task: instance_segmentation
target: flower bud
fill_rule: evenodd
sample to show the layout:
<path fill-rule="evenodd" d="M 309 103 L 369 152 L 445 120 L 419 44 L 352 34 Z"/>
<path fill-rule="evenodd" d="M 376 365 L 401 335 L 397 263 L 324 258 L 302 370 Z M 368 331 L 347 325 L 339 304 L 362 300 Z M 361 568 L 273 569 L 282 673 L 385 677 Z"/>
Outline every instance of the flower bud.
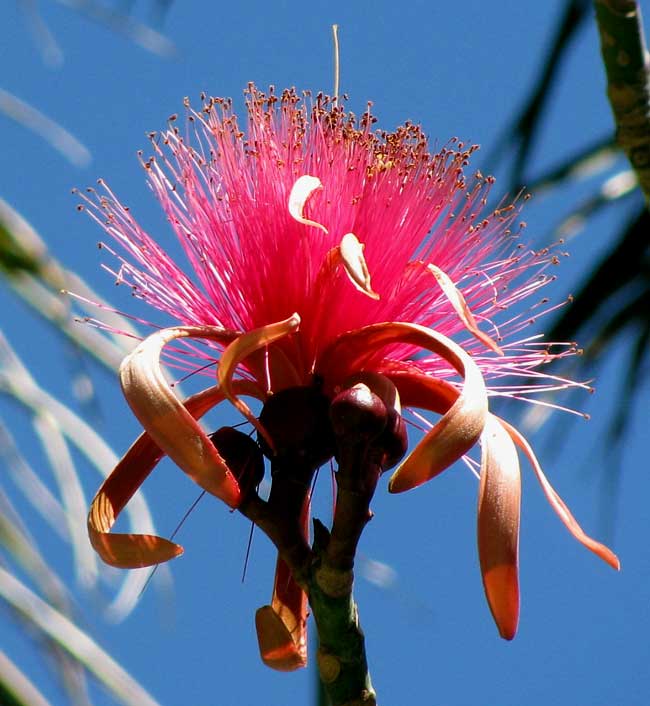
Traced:
<path fill-rule="evenodd" d="M 401 415 L 393 410 L 393 414 L 389 418 L 388 422 L 384 431 L 374 444 L 383 450 L 384 454 L 381 464 L 384 471 L 396 466 L 406 453 L 408 449 L 408 438 L 406 425 Z"/>
<path fill-rule="evenodd" d="M 212 433 L 209 437 L 239 483 L 243 496 L 253 493 L 264 477 L 264 460 L 261 449 L 253 439 L 244 433 L 231 427 L 225 426 Z"/>
<path fill-rule="evenodd" d="M 333 399 L 330 415 L 336 436 L 356 435 L 358 439 L 370 442 L 372 448 L 380 453 L 382 470 L 390 469 L 397 464 L 406 453 L 408 446 L 406 426 L 401 416 L 401 405 L 396 387 L 386 376 L 370 371 L 364 371 L 350 377 L 345 384 L 346 388 Z"/>
<path fill-rule="evenodd" d="M 330 407 L 330 418 L 333 430 L 337 437 L 343 437 L 347 440 L 370 441 L 376 438 L 384 431 L 387 421 L 387 410 L 385 405 L 379 397 L 363 382 L 359 382 L 345 389 L 334 398 Z"/>
<path fill-rule="evenodd" d="M 287 388 L 271 396 L 264 405 L 259 420 L 271 437 L 275 447 L 275 457 L 289 460 L 293 458 L 314 468 L 321 466 L 334 455 L 335 445 L 328 416 L 329 400 L 316 386 Z M 259 442 L 264 454 L 270 459 L 274 455 L 261 436 Z"/>

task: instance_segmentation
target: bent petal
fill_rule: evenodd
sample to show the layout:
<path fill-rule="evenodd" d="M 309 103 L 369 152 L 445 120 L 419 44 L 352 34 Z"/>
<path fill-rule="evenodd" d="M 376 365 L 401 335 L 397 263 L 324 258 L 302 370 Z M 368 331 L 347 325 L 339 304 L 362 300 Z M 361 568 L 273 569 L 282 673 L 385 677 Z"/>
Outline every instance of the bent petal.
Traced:
<path fill-rule="evenodd" d="M 353 233 L 347 233 L 343 237 L 339 246 L 339 251 L 341 260 L 349 279 L 357 289 L 371 298 L 377 300 L 380 298 L 378 294 L 372 290 L 371 279 L 365 258 L 363 254 L 364 247 Z"/>
<path fill-rule="evenodd" d="M 363 369 L 363 361 L 380 349 L 393 343 L 410 344 L 436 353 L 449 362 L 464 379 L 462 391 L 454 403 L 395 471 L 389 483 L 389 491 L 394 493 L 409 490 L 429 480 L 463 456 L 478 440 L 483 430 L 488 409 L 485 385 L 480 371 L 470 356 L 455 342 L 434 330 L 415 324 L 400 322 L 391 322 L 372 325 L 342 335 L 324 351 L 320 359 L 324 363 L 336 365 L 338 357 L 345 360 L 350 369 Z"/>
<path fill-rule="evenodd" d="M 395 386 L 398 390 L 401 403 L 403 407 L 413 407 L 427 410 L 442 415 L 446 413 L 460 396 L 460 391 L 453 385 L 446 380 L 417 372 L 406 370 L 402 371 L 382 372 Z"/>
<path fill-rule="evenodd" d="M 519 615 L 518 558 L 520 515 L 521 482 L 519 464 L 514 443 L 504 428 L 493 415 L 488 415 L 482 438 L 482 453 L 478 508 L 478 547 L 480 566 L 486 598 L 500 634 L 504 639 L 511 640 L 516 633 Z"/>
<path fill-rule="evenodd" d="M 289 568 L 282 558 L 278 557 L 276 567 L 275 582 L 272 603 L 257 610 L 255 618 L 256 629 L 261 658 L 266 665 L 278 671 L 293 671 L 307 665 L 307 637 L 306 632 L 307 610 L 307 597 L 305 593 L 295 581 Z"/>
<path fill-rule="evenodd" d="M 238 410 L 257 430 L 263 437 L 272 449 L 275 447 L 268 433 L 247 405 L 237 397 L 233 390 L 233 376 L 238 365 L 253 353 L 275 341 L 285 337 L 298 330 L 300 323 L 300 318 L 298 314 L 293 314 L 292 316 L 282 321 L 255 329 L 238 336 L 225 349 L 220 359 L 217 371 L 217 380 L 226 397 Z"/>
<path fill-rule="evenodd" d="M 432 264 L 428 264 L 427 269 L 435 278 L 443 292 L 451 304 L 454 310 L 465 326 L 471 333 L 487 347 L 499 355 L 504 355 L 503 351 L 493 339 L 481 330 L 480 330 L 474 317 L 461 292 L 455 285 L 449 276 L 443 270 Z"/>
<path fill-rule="evenodd" d="M 532 466 L 544 493 L 549 503 L 571 534 L 584 546 L 616 570 L 620 570 L 620 562 L 617 556 L 609 548 L 588 536 L 575 519 L 566 505 L 547 479 L 531 446 L 522 434 L 512 426 L 503 420 L 499 420 L 516 445 L 520 447 L 527 457 Z"/>
<path fill-rule="evenodd" d="M 308 606 L 307 595 L 294 579 L 291 569 L 282 558 L 278 556 L 275 575 L 273 594 L 271 605 L 264 606 L 256 612 L 256 629 L 261 658 L 266 665 L 278 671 L 293 671 L 307 665 L 307 626 Z M 307 541 L 310 512 L 310 506 L 308 498 L 303 505 L 300 519 L 303 535 Z"/>
<path fill-rule="evenodd" d="M 145 431 L 133 444 L 99 489 L 92 502 L 88 517 L 88 533 L 91 544 L 105 563 L 120 568 L 138 568 L 164 562 L 183 553 L 182 547 L 166 539 L 152 535 L 124 534 L 109 534 L 110 530 L 120 513 L 160 460 L 165 454 Z M 187 399 L 184 404 L 189 413 L 197 419 L 225 399 L 222 391 L 216 385 Z M 259 392 L 253 383 L 242 381 L 238 383 L 238 393 L 259 396 Z"/>
<path fill-rule="evenodd" d="M 322 189 L 322 182 L 316 177 L 308 175 L 303 175 L 297 179 L 292 188 L 289 196 L 288 205 L 288 209 L 291 216 L 297 221 L 305 225 L 316 227 L 328 233 L 327 227 L 317 222 L 305 218 L 303 214 L 305 205 L 307 201 L 315 191 Z"/>
<path fill-rule="evenodd" d="M 186 337 L 203 338 L 226 344 L 235 337 L 236 333 L 213 327 L 194 327 L 188 326 L 163 329 L 153 334 L 140 343 L 132 353 L 124 359 L 120 367 L 120 378 L 123 392 L 134 414 L 158 446 L 195 482 L 208 492 L 235 508 L 240 501 L 240 486 L 215 447 L 196 421 L 174 394 L 161 369 L 160 358 L 163 347 L 172 340 Z"/>
<path fill-rule="evenodd" d="M 182 547 L 163 538 L 153 535 L 123 534 L 108 534 L 119 514 L 164 454 L 145 431 L 135 442 L 101 486 L 91 504 L 87 522 L 89 538 L 92 546 L 106 564 L 120 568 L 137 568 L 165 562 L 183 553 Z"/>

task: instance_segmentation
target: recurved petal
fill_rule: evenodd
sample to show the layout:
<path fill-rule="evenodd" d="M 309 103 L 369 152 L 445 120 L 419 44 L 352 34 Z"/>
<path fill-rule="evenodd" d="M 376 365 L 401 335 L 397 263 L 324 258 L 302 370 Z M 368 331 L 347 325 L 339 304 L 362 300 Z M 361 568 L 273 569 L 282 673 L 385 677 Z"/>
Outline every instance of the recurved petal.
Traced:
<path fill-rule="evenodd" d="M 478 548 L 480 565 L 485 593 L 491 611 L 501 636 L 509 641 L 515 636 L 519 615 L 518 557 L 521 485 L 520 472 L 516 449 L 508 433 L 493 415 L 488 415 L 482 438 L 482 453 L 478 508 Z"/>
<path fill-rule="evenodd" d="M 233 386 L 233 376 L 238 365 L 244 361 L 250 355 L 270 344 L 298 330 L 300 323 L 300 318 L 298 314 L 294 314 L 285 320 L 255 329 L 240 335 L 226 347 L 220 359 L 217 371 L 218 382 L 226 397 L 257 430 L 264 438 L 273 450 L 274 445 L 270 436 L 246 404 L 236 396 Z"/>
<path fill-rule="evenodd" d="M 328 233 L 327 227 L 317 222 L 305 218 L 303 214 L 305 205 L 307 201 L 315 191 L 322 189 L 322 182 L 316 177 L 308 175 L 303 175 L 296 180 L 291 190 L 288 203 L 288 209 L 291 216 L 300 223 L 318 228 Z"/>
<path fill-rule="evenodd" d="M 356 288 L 371 298 L 377 300 L 381 297 L 373 290 L 371 284 L 371 278 L 365 258 L 363 254 L 364 247 L 353 233 L 347 233 L 343 237 L 339 246 L 340 257 L 349 279 Z"/>
<path fill-rule="evenodd" d="M 428 264 L 427 268 L 433 275 L 458 316 L 469 331 L 486 346 L 498 354 L 503 356 L 503 351 L 494 340 L 480 329 L 474 317 L 461 292 L 455 285 L 449 276 L 443 270 L 432 264 Z"/>
<path fill-rule="evenodd" d="M 175 395 L 165 378 L 160 365 L 160 357 L 163 347 L 172 340 L 185 337 L 202 338 L 227 343 L 237 335 L 214 327 L 194 327 L 188 326 L 163 329 L 149 336 L 125 359 L 120 367 L 120 378 L 123 392 L 134 414 L 155 442 L 194 482 L 232 507 L 237 507 L 240 500 L 240 490 L 236 479 L 204 431 Z"/>
<path fill-rule="evenodd" d="M 478 441 L 484 426 L 488 408 L 486 391 L 481 372 L 472 359 L 460 346 L 439 332 L 419 325 L 403 322 L 390 322 L 368 326 L 342 335 L 324 351 L 320 358 L 324 366 L 328 361 L 345 360 L 350 369 L 362 369 L 364 361 L 381 348 L 396 343 L 409 344 L 432 351 L 446 360 L 464 379 L 461 393 L 453 404 L 396 470 L 389 483 L 389 492 L 404 492 L 429 480 L 460 458 Z"/>
<path fill-rule="evenodd" d="M 279 671 L 293 671 L 307 665 L 307 627 L 308 607 L 307 596 L 294 579 L 291 569 L 279 555 L 276 566 L 273 594 L 271 605 L 264 606 L 256 612 L 256 628 L 261 658 L 266 665 Z M 304 538 L 308 540 L 308 530 L 310 515 L 310 506 L 308 498 L 303 505 L 301 516 L 301 528 Z"/>
<path fill-rule="evenodd" d="M 275 581 L 272 603 L 257 610 L 255 620 L 261 659 L 268 666 L 279 671 L 293 671 L 307 665 L 307 596 L 295 581 L 287 564 L 278 556 L 276 568 Z"/>
<path fill-rule="evenodd" d="M 532 466 L 548 502 L 555 511 L 563 523 L 574 537 L 587 548 L 616 570 L 620 570 L 620 562 L 618 558 L 609 548 L 588 536 L 583 530 L 566 505 L 547 479 L 529 443 L 519 431 L 503 420 L 500 420 L 501 424 L 506 430 L 514 442 L 524 452 Z"/>
<path fill-rule="evenodd" d="M 121 568 L 135 568 L 152 565 L 163 562 L 182 554 L 183 550 L 179 545 L 154 535 L 120 534 L 109 533 L 119 514 L 155 467 L 164 454 L 148 433 L 144 432 L 130 448 L 101 486 L 91 504 L 88 519 L 88 531 L 91 544 L 106 563 Z M 226 398 L 216 385 L 187 399 L 184 404 L 189 413 L 197 419 Z M 237 383 L 239 393 L 259 397 L 260 393 L 253 383 L 242 381 Z"/>
<path fill-rule="evenodd" d="M 413 407 L 428 410 L 440 414 L 445 414 L 451 407 L 460 395 L 460 391 L 453 385 L 445 380 L 413 371 L 397 371 L 393 370 L 382 373 L 396 386 L 402 407 Z"/>
<path fill-rule="evenodd" d="M 162 457 L 163 453 L 147 433 L 143 433 L 135 442 L 101 486 L 91 504 L 87 522 L 89 539 L 94 549 L 107 564 L 121 568 L 136 568 L 161 563 L 182 554 L 182 547 L 161 537 L 150 535 L 128 534 L 108 534 L 121 511 Z"/>

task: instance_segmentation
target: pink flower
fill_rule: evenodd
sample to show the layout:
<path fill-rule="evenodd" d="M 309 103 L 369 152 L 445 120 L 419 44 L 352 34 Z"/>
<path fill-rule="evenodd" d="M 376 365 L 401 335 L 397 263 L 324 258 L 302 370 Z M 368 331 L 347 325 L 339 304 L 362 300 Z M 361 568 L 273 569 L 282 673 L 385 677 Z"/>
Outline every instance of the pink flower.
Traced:
<path fill-rule="evenodd" d="M 380 373 L 396 387 L 403 408 L 421 408 L 441 415 L 393 473 L 388 490 L 397 493 L 425 483 L 481 443 L 478 520 L 479 557 L 487 599 L 502 637 L 513 638 L 518 623 L 519 597 L 517 569 L 520 502 L 519 448 L 530 462 L 552 507 L 577 539 L 616 569 L 620 563 L 610 550 L 586 536 L 545 477 L 526 439 L 514 428 L 488 411 L 490 396 L 519 397 L 575 384 L 541 372 L 540 366 L 576 352 L 572 346 L 545 344 L 522 333 L 540 303 L 535 295 L 552 277 L 545 273 L 558 260 L 550 251 L 530 251 L 519 242 L 518 207 L 511 205 L 485 212 L 492 179 L 464 173 L 474 149 L 454 140 L 434 155 L 419 127 L 408 123 L 391 133 L 377 132 L 369 109 L 358 120 L 329 98 L 302 99 L 292 90 L 264 95 L 251 86 L 247 93 L 248 124 L 241 130 L 228 100 L 208 99 L 200 111 L 189 110 L 186 126 L 150 136 L 154 155 L 141 163 L 185 254 L 191 275 L 138 225 L 131 213 L 101 181 L 102 193 L 85 197 L 91 215 L 119 245 L 117 281 L 131 286 L 135 295 L 171 317 L 175 325 L 154 331 L 123 363 L 120 375 L 125 396 L 145 431 L 98 492 L 88 517 L 91 542 L 106 562 L 123 567 L 151 565 L 177 556 L 183 549 L 162 537 L 109 534 L 115 518 L 163 454 L 169 455 L 196 483 L 235 509 L 243 494 L 235 474 L 195 419 L 223 400 L 229 400 L 255 427 L 271 449 L 274 441 L 241 397 L 248 395 L 263 401 L 286 388 L 318 385 L 330 399 L 359 371 Z M 285 670 L 304 663 L 305 598 L 280 560 L 273 603 L 258 625 L 264 661 Z M 203 343 L 172 347 L 167 359 L 178 366 L 208 373 L 216 366 L 217 385 L 181 403 L 162 375 L 159 360 L 165 344 L 199 338 Z"/>

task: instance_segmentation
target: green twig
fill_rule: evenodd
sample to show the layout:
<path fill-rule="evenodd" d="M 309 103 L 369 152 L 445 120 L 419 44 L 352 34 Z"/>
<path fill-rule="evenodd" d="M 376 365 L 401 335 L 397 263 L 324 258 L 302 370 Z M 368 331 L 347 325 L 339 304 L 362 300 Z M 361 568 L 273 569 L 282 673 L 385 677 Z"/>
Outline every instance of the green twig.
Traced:
<path fill-rule="evenodd" d="M 271 396 L 262 409 L 260 420 L 275 443 L 272 450 L 261 437 L 260 448 L 250 448 L 251 441 L 243 434 L 237 444 L 233 433 L 212 440 L 239 478 L 252 478 L 250 459 L 263 453 L 271 460 L 271 491 L 267 501 L 261 499 L 254 490 L 248 492 L 239 507 L 240 512 L 257 525 L 271 540 L 307 597 L 318 629 L 319 646 L 317 660 L 321 680 L 332 706 L 376 706 L 377 702 L 369 674 L 364 637 L 352 591 L 354 578 L 353 571 L 358 542 L 371 516 L 370 505 L 381 473 L 399 462 L 407 448 L 406 428 L 396 405 L 397 395 L 395 388 L 385 377 L 361 372 L 331 401 L 320 392 L 317 381 L 310 387 L 289 388 Z M 338 462 L 336 506 L 331 531 L 315 519 L 313 546 L 306 541 L 301 520 L 316 469 L 325 463 L 333 454 Z M 248 451 L 237 448 L 245 440 Z"/>
<path fill-rule="evenodd" d="M 650 56 L 647 50 L 639 5 L 635 0 L 594 0 L 596 15 L 601 41 L 601 50 L 607 76 L 607 92 L 615 119 L 617 139 L 636 173 L 646 201 L 650 201 Z"/>
<path fill-rule="evenodd" d="M 360 625 L 358 609 L 353 597 L 353 569 L 339 569 L 334 566 L 327 548 L 331 545 L 329 531 L 316 519 L 314 525 L 314 558 L 307 582 L 309 602 L 318 630 L 319 644 L 317 660 L 321 680 L 333 706 L 376 706 L 376 696 L 371 682 L 366 655 L 364 635 Z"/>

